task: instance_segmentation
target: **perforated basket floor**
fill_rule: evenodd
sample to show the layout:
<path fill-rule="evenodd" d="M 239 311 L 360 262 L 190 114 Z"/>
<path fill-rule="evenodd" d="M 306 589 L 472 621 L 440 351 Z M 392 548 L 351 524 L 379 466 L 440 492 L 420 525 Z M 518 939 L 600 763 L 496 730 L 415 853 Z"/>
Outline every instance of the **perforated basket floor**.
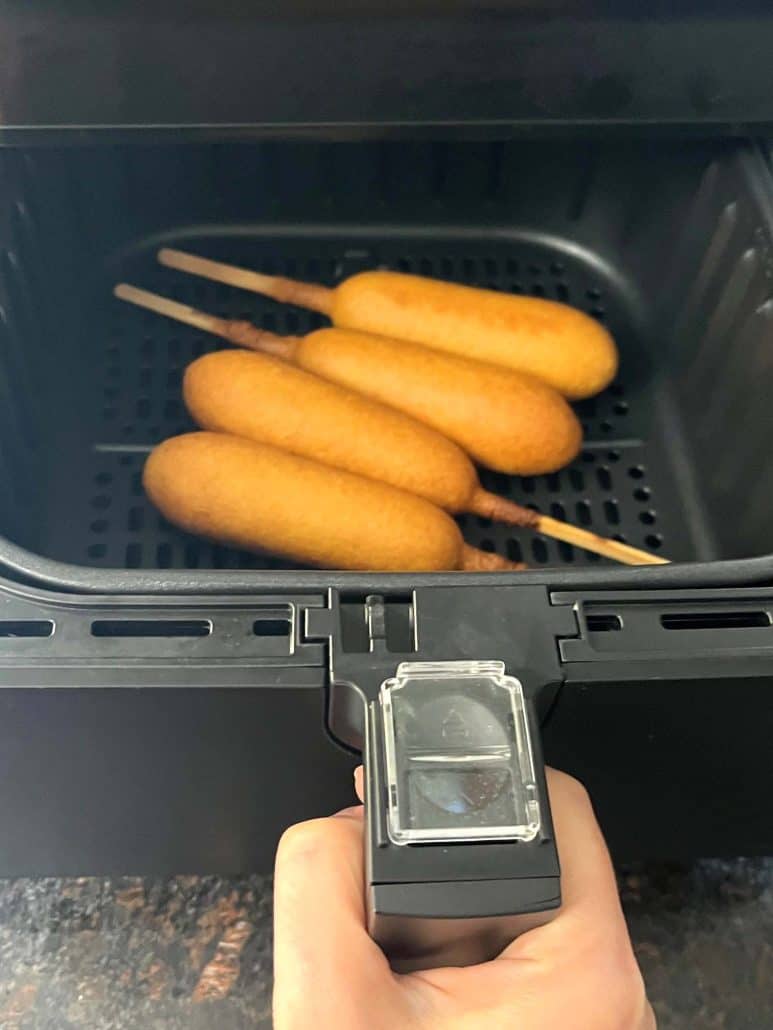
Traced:
<path fill-rule="evenodd" d="M 357 240 L 356 249 L 325 232 L 317 238 L 274 230 L 271 236 L 200 237 L 168 243 L 267 272 L 332 283 L 364 267 L 384 266 L 508 291 L 563 300 L 587 311 L 610 327 L 622 348 L 621 377 L 602 395 L 577 406 L 585 431 L 584 451 L 573 465 L 553 475 L 531 478 L 508 477 L 481 472 L 486 487 L 547 513 L 677 560 L 696 556 L 696 541 L 684 530 L 682 484 L 661 441 L 659 401 L 623 295 L 572 254 L 531 242 L 478 240 L 446 228 L 435 236 L 430 229 Z M 83 356 L 90 361 L 97 401 L 78 423 L 80 428 L 65 445 L 77 452 L 59 466 L 51 487 L 56 496 L 44 540 L 48 556 L 79 564 L 124 568 L 287 568 L 289 563 L 270 556 L 240 553 L 180 533 L 157 514 L 142 493 L 141 470 L 148 451 L 159 440 L 193 428 L 181 404 L 181 375 L 190 360 L 221 345 L 216 339 L 110 298 L 112 283 L 122 278 L 224 317 L 247 318 L 273 331 L 303 334 L 324 321 L 312 313 L 281 306 L 251 294 L 193 278 L 159 267 L 154 260 L 155 247 L 142 246 L 107 270 L 96 304 L 102 330 L 84 343 Z M 594 563 L 602 559 L 560 543 L 471 516 L 459 520 L 467 541 L 537 567 Z"/>

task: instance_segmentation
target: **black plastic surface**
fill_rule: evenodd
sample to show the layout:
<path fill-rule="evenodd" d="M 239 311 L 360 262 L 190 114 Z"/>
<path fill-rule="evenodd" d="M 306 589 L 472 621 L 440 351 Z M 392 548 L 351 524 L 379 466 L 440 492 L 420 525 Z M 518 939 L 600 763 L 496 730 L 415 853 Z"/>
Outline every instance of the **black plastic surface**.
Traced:
<path fill-rule="evenodd" d="M 770 58 L 773 47 L 773 24 L 768 6 L 759 2 L 666 4 L 612 3 L 588 0 L 578 3 L 502 0 L 410 3 L 373 0 L 365 4 L 321 2 L 215 3 L 94 3 L 36 0 L 5 0 L 0 6 L 0 120 L 7 138 L 17 138 L 25 129 L 82 139 L 88 133 L 165 131 L 167 136 L 194 129 L 212 134 L 348 136 L 387 132 L 462 129 L 506 134 L 544 129 L 584 132 L 595 126 L 671 126 L 727 134 L 773 123 Z"/>

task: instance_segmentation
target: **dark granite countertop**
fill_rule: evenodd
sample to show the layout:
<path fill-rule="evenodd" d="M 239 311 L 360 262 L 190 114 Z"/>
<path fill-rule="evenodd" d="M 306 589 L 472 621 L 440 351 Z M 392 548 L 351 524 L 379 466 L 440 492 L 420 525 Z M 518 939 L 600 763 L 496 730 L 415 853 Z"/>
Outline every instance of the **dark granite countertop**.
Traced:
<path fill-rule="evenodd" d="M 271 953 L 271 880 L 255 876 L 236 879 L 180 877 L 162 881 L 135 879 L 20 880 L 0 883 L 0 1027 L 4 1030 L 161 1030 L 233 1030 L 270 1025 Z M 773 859 L 702 861 L 690 867 L 647 865 L 620 872 L 620 886 L 635 945 L 662 1030 L 762 1030 L 773 1025 Z"/>

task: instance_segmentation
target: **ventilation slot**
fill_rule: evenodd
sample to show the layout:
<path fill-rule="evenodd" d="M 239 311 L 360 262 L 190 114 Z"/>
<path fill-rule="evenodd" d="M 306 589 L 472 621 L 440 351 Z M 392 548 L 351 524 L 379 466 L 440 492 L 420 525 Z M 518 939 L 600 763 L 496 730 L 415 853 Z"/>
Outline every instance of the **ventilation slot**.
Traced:
<path fill-rule="evenodd" d="M 260 637 L 285 638 L 289 638 L 291 631 L 291 622 L 289 618 L 267 618 L 258 620 L 253 623 L 253 631 L 254 635 Z"/>
<path fill-rule="evenodd" d="M 667 630 L 688 630 L 757 628 L 770 627 L 771 621 L 769 614 L 764 611 L 737 611 L 735 612 L 692 612 L 664 614 L 660 616 L 660 621 L 663 628 Z"/>
<path fill-rule="evenodd" d="M 586 616 L 586 623 L 588 631 L 593 633 L 600 632 L 620 631 L 623 627 L 623 623 L 621 617 L 615 614 L 592 614 Z"/>
<path fill-rule="evenodd" d="M 110 638 L 194 638 L 209 636 L 212 631 L 212 624 L 207 620 L 98 620 L 91 623 L 91 632 L 93 637 Z"/>
<path fill-rule="evenodd" d="M 45 638 L 53 635 L 55 626 L 54 622 L 49 620 L 1 620 L 0 625 L 0 638 Z"/>

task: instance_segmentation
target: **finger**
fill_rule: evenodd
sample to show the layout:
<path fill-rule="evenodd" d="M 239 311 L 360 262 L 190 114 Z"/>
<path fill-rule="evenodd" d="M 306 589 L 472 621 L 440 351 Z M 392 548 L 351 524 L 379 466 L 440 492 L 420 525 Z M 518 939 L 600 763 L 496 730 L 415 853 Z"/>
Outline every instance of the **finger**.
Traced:
<path fill-rule="evenodd" d="M 289 1027 L 301 1026 L 310 1012 L 333 1012 L 338 998 L 351 992 L 349 960 L 358 963 L 386 965 L 386 961 L 367 933 L 364 897 L 364 869 L 362 808 L 345 810 L 333 817 L 302 823 L 287 831 L 280 842 L 275 865 L 274 957 L 275 973 L 274 1003 L 278 1025 Z"/>
<path fill-rule="evenodd" d="M 587 792 L 583 786 L 570 775 L 548 768 L 547 777 L 556 843 L 561 867 L 562 906 L 564 911 L 579 907 L 596 909 L 600 906 L 620 911 L 615 877 L 608 850 Z"/>
<path fill-rule="evenodd" d="M 555 946 L 560 952 L 567 937 L 574 940 L 578 949 L 582 947 L 592 950 L 599 947 L 625 952 L 629 950 L 627 930 L 620 903 L 613 869 L 607 848 L 585 788 L 572 777 L 552 769 L 547 769 L 547 781 L 561 871 L 561 907 L 548 924 L 526 933 L 517 939 L 501 953 L 504 958 L 527 958 L 534 954 L 545 955 Z"/>
<path fill-rule="evenodd" d="M 361 765 L 354 770 L 354 779 L 355 791 L 360 801 L 364 803 L 365 788 L 364 787 L 364 767 Z"/>

